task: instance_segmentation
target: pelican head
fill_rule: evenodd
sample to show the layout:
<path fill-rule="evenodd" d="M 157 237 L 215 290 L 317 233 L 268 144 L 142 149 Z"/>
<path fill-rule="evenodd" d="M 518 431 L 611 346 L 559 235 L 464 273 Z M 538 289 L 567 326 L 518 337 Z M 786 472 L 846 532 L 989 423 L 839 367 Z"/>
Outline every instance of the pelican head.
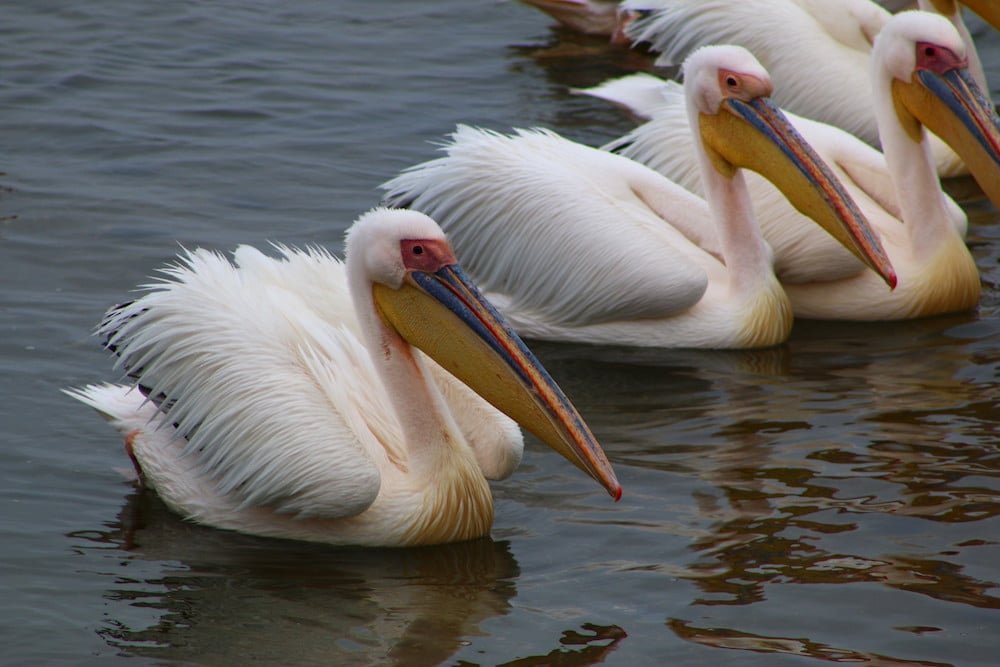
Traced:
<path fill-rule="evenodd" d="M 356 254 L 364 257 L 350 273 L 355 300 L 367 294 L 387 335 L 396 336 L 419 349 L 492 404 L 599 482 L 617 501 L 622 490 L 603 451 L 579 413 L 498 311 L 483 297 L 459 265 L 450 246 L 439 226 L 424 214 L 409 210 L 376 209 L 359 219 L 348 236 L 347 256 L 355 262 Z"/>
<path fill-rule="evenodd" d="M 800 135 L 770 98 L 773 87 L 769 73 L 745 48 L 729 45 L 704 47 L 692 53 L 685 61 L 683 68 L 691 127 L 699 130 L 704 156 L 723 177 L 732 178 L 738 168 L 748 168 L 768 178 L 799 211 L 813 219 L 864 263 L 876 271 L 891 287 L 895 286 L 896 276 L 884 249 L 862 213 L 830 169 Z"/>
<path fill-rule="evenodd" d="M 1000 207 L 1000 119 L 969 72 L 965 45 L 956 29 L 943 17 L 923 12 L 904 12 L 891 19 L 877 38 L 873 52 L 874 80 L 876 86 L 887 85 L 884 77 L 891 77 L 892 102 L 895 112 L 907 134 L 915 142 L 923 142 L 923 125 L 954 148 L 991 201 Z"/>

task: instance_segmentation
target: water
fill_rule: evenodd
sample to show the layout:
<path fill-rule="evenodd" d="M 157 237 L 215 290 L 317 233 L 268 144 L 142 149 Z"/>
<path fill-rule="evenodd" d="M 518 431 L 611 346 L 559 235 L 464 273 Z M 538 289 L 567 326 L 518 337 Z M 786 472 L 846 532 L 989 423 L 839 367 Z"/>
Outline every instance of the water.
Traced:
<path fill-rule="evenodd" d="M 642 57 L 550 29 L 542 16 L 513 2 L 441 2 L 145 3 L 8 2 L 0 26 L 0 381 L 3 445 L 0 449 L 0 664 L 132 664 L 185 665 L 279 664 L 616 665 L 803 665 L 825 661 L 885 665 L 993 665 L 998 655 L 1000 466 L 996 402 L 1000 353 L 1000 213 L 972 199 L 970 240 L 985 281 L 979 313 L 886 325 L 798 324 L 791 341 L 779 349 L 740 353 L 700 353 L 536 345 L 539 355 L 579 406 L 614 461 L 627 495 L 617 504 L 559 457 L 532 441 L 520 471 L 494 488 L 498 516 L 491 538 L 450 547 L 392 551 L 343 550 L 241 536 L 185 524 L 115 471 L 127 465 L 118 437 L 92 413 L 59 393 L 61 387 L 112 378 L 109 359 L 89 333 L 106 307 L 123 299 L 182 246 L 228 249 L 240 243 L 321 243 L 339 252 L 345 226 L 379 199 L 375 187 L 403 167 L 434 155 L 433 142 L 462 122 L 493 127 L 544 125 L 594 145 L 625 132 L 629 122 L 612 109 L 566 92 L 645 65 Z M 996 93 L 1000 90 L 1000 38 L 979 26 L 975 29 Z"/>

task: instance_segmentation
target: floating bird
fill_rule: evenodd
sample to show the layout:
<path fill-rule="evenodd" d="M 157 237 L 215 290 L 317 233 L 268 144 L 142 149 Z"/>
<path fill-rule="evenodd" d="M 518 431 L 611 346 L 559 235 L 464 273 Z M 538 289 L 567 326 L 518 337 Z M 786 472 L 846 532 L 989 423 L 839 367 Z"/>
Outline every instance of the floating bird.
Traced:
<path fill-rule="evenodd" d="M 981 96 L 965 66 L 965 46 L 954 28 L 942 17 L 922 12 L 908 12 L 891 18 L 892 32 L 879 41 L 873 54 L 874 94 L 885 156 L 840 129 L 788 114 L 789 119 L 832 168 L 877 231 L 899 276 L 898 288 L 888 293 L 879 279 L 824 234 L 816 232 L 770 182 L 751 173 L 746 180 L 765 238 L 775 251 L 775 269 L 791 299 L 797 316 L 810 318 L 881 320 L 912 318 L 976 308 L 981 286 L 975 263 L 964 242 L 967 220 L 960 207 L 944 194 L 928 157 L 925 125 L 954 144 L 991 200 L 1000 206 L 1000 120 Z M 600 94 L 627 105 L 630 98 L 654 119 L 606 147 L 650 166 L 696 192 L 704 190 L 697 177 L 698 156 L 683 107 L 683 90 L 676 84 L 659 82 L 660 104 L 655 106 L 652 78 L 647 75 L 637 84 L 638 94 L 627 81 L 605 86 Z"/>
<path fill-rule="evenodd" d="M 707 44 L 733 44 L 744 46 L 758 57 L 775 81 L 775 102 L 788 111 L 841 128 L 874 146 L 880 146 L 870 79 L 870 43 L 892 15 L 868 0 L 696 0 L 626 0 L 621 6 L 636 17 L 623 31 L 634 43 L 645 42 L 660 55 L 657 62 L 668 65 L 697 47 Z M 931 135 L 930 140 L 938 175 L 948 177 L 968 173 L 966 167 L 947 143 Z"/>
<path fill-rule="evenodd" d="M 386 204 L 420 209 L 439 220 L 484 290 L 524 336 L 551 340 L 638 346 L 725 348 L 763 347 L 784 342 L 790 331 L 792 317 L 787 298 L 772 271 L 770 250 L 759 234 L 739 167 L 755 168 L 774 180 L 785 194 L 892 284 L 895 277 L 862 216 L 823 163 L 817 159 L 767 97 L 772 87 L 766 72 L 744 48 L 714 47 L 697 50 L 685 63 L 688 109 L 698 126 L 699 162 L 708 202 L 632 160 L 570 141 L 546 130 L 522 130 L 511 136 L 460 126 L 453 135 L 445 156 L 411 168 L 384 185 Z"/>
<path fill-rule="evenodd" d="M 359 218 L 347 235 L 346 265 L 323 252 L 281 248 L 282 257 L 274 260 L 247 246 L 235 251 L 236 265 L 208 250 L 189 252 L 138 300 L 111 310 L 99 329 L 139 387 L 93 385 L 67 392 L 96 409 L 126 436 L 127 449 L 141 475 L 171 509 L 198 523 L 259 535 L 339 544 L 399 546 L 468 540 L 488 533 L 494 515 L 488 480 L 506 478 L 520 462 L 523 443 L 519 428 L 497 407 L 597 480 L 617 500 L 622 491 L 600 446 L 573 406 L 513 331 L 466 277 L 438 225 L 419 212 L 376 209 Z"/>

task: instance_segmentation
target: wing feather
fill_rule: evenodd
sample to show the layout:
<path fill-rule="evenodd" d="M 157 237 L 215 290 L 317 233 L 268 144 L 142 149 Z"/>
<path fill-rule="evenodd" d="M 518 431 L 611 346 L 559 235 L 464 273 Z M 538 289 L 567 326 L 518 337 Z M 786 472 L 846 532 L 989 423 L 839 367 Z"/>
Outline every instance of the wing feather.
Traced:
<path fill-rule="evenodd" d="M 865 53 L 869 53 L 877 35 L 892 15 L 889 11 L 870 0 L 793 0 L 801 7 L 809 13 L 817 22 L 821 24 L 829 35 L 847 47 Z"/>
<path fill-rule="evenodd" d="M 622 157 L 572 142 L 546 130 L 520 130 L 509 136 L 460 125 L 444 149 L 448 155 L 413 167 L 383 185 L 387 205 L 410 206 L 435 218 L 446 232 L 467 270 L 500 307 L 525 319 L 560 327 L 669 316 L 698 303 L 707 286 L 705 264 L 716 261 L 696 246 L 665 216 L 709 216 L 707 204 L 645 167 Z"/>
<path fill-rule="evenodd" d="M 571 88 L 572 93 L 602 99 L 624 109 L 631 116 L 644 121 L 656 116 L 663 104 L 664 78 L 645 72 L 634 73 L 610 79 L 590 88 Z"/>
<path fill-rule="evenodd" d="M 162 396 L 165 416 L 187 440 L 183 454 L 214 486 L 217 494 L 232 497 L 244 507 L 263 506 L 294 515 L 336 518 L 357 515 L 373 502 L 380 487 L 381 469 L 403 456 L 391 448 L 400 428 L 383 416 L 392 414 L 363 345 L 353 333 L 354 309 L 316 313 L 297 295 L 298 289 L 327 289 L 332 304 L 349 305 L 341 264 L 319 253 L 285 252 L 284 259 L 269 259 L 254 249 L 240 248 L 236 267 L 217 253 L 192 251 L 167 271 L 165 280 L 149 285 L 143 298 L 111 311 L 99 330 L 120 355 L 119 363 L 155 396 Z M 311 275 L 317 282 L 300 283 L 302 275 Z"/>

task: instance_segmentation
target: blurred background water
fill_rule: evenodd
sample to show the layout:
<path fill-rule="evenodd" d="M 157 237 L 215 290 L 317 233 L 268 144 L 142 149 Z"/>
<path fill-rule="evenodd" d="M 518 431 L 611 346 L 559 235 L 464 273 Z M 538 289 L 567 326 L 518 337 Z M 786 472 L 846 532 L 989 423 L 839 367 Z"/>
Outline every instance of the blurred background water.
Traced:
<path fill-rule="evenodd" d="M 1000 359 L 1000 214 L 967 182 L 948 183 L 971 215 L 970 241 L 986 286 L 978 313 L 893 324 L 797 324 L 790 343 L 772 350 L 729 353 L 633 350 L 541 344 L 533 346 L 603 441 L 626 491 L 615 505 L 589 480 L 532 440 L 518 474 L 493 486 L 498 508 L 492 538 L 447 547 L 390 551 L 347 550 L 241 536 L 186 524 L 115 471 L 128 465 L 119 439 L 95 414 L 59 393 L 66 386 L 114 378 L 109 357 L 90 334 L 105 308 L 124 299 L 182 246 L 230 249 L 241 243 L 322 244 L 339 253 L 344 229 L 378 199 L 376 184 L 436 152 L 433 143 L 461 122 L 495 128 L 542 125 L 596 146 L 631 127 L 616 110 L 567 91 L 650 65 L 646 57 L 553 28 L 545 17 L 516 3 L 491 0 L 159 3 L 35 1 L 5 3 L 0 21 L 0 456 L 0 665 L 105 664 L 124 658 L 134 665 L 331 664 L 564 665 L 800 665 L 831 661 L 879 665 L 995 665 L 1000 653 L 1000 465 L 996 400 Z M 995 95 L 1000 91 L 1000 37 L 973 19 L 972 25 Z"/>

